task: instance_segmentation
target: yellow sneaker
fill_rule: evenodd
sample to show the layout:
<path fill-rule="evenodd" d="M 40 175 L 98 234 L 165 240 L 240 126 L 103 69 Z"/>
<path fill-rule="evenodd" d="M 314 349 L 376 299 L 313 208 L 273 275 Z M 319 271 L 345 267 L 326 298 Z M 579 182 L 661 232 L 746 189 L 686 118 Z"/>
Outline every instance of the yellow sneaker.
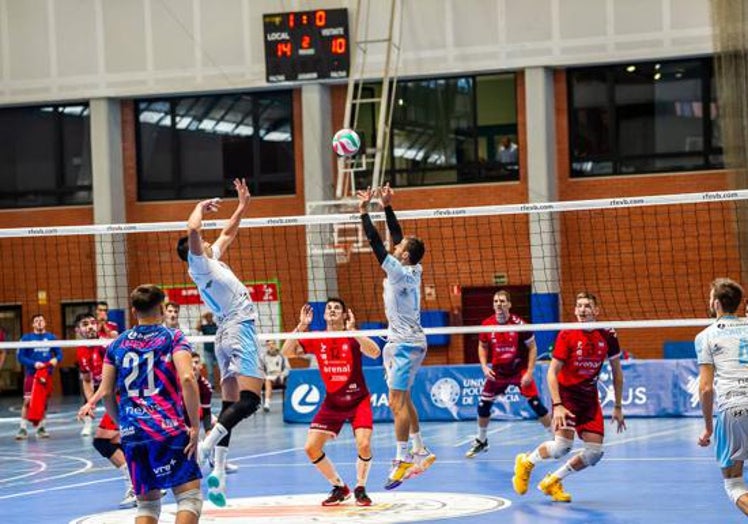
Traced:
<path fill-rule="evenodd" d="M 538 484 L 538 489 L 546 495 L 550 496 L 554 502 L 571 502 L 571 495 L 567 492 L 565 492 L 561 481 L 555 474 L 549 474 Z"/>
<path fill-rule="evenodd" d="M 415 466 L 414 460 L 412 456 L 408 456 L 405 460 L 394 460 L 388 478 L 384 487 L 387 490 L 395 489 L 399 486 L 410 476 L 409 474 Z"/>
<path fill-rule="evenodd" d="M 528 460 L 528 456 L 524 453 L 520 453 L 515 457 L 514 475 L 512 478 L 513 487 L 516 493 L 520 495 L 524 495 L 528 491 L 530 478 L 531 473 L 535 465 Z"/>

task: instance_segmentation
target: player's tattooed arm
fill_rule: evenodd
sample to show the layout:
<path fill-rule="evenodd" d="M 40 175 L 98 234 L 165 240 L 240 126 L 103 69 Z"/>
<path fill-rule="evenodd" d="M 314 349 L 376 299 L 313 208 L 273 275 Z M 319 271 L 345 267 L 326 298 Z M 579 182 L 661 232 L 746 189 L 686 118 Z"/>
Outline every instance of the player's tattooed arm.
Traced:
<path fill-rule="evenodd" d="M 394 246 L 398 244 L 403 240 L 403 233 L 395 214 L 391 204 L 394 193 L 388 182 L 379 190 L 382 205 L 384 208 L 387 226 Z"/>
<path fill-rule="evenodd" d="M 380 265 L 382 264 L 387 256 L 387 251 L 381 238 L 368 213 L 368 207 L 373 195 L 372 189 L 370 187 L 363 191 L 358 191 L 357 196 L 359 200 L 359 210 L 361 215 L 362 225 L 365 233 Z"/>

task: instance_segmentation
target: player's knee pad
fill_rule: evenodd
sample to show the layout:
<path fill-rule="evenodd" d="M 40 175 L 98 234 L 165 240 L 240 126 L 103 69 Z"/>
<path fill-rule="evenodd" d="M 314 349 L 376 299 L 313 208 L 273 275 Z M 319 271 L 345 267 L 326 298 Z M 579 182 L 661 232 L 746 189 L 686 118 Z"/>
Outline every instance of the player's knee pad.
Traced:
<path fill-rule="evenodd" d="M 199 518 L 201 514 L 203 499 L 200 489 L 195 488 L 176 494 L 175 497 L 177 504 L 177 512 L 186 511 L 191 512 Z"/>
<path fill-rule="evenodd" d="M 593 466 L 597 464 L 602 458 L 604 454 L 602 449 L 603 447 L 602 443 L 585 442 L 583 449 L 580 454 L 581 458 L 585 465 L 589 466 Z"/>
<path fill-rule="evenodd" d="M 491 414 L 491 409 L 494 401 L 489 401 L 481 399 L 478 405 L 478 413 L 479 417 L 484 418 L 489 418 Z"/>
<path fill-rule="evenodd" d="M 534 396 L 530 398 L 529 397 L 528 402 L 532 410 L 534 411 L 538 418 L 541 418 L 548 414 L 548 411 L 541 401 L 538 396 Z"/>
<path fill-rule="evenodd" d="M 546 443 L 546 450 L 548 451 L 550 458 L 557 459 L 563 457 L 571 451 L 573 443 L 573 440 L 569 439 L 556 435 L 554 440 Z"/>
<path fill-rule="evenodd" d="M 742 477 L 735 478 L 724 479 L 724 486 L 728 496 L 733 503 L 733 504 L 737 504 L 738 501 L 743 495 L 748 494 L 748 488 L 745 483 Z"/>
<path fill-rule="evenodd" d="M 160 516 L 161 506 L 161 499 L 153 500 L 142 500 L 138 499 L 137 504 L 137 508 L 136 517 L 145 517 L 152 518 L 158 520 Z"/>
<path fill-rule="evenodd" d="M 112 443 L 109 439 L 103 438 L 93 438 L 93 446 L 104 458 L 109 459 L 113 456 L 120 447 Z"/>
<path fill-rule="evenodd" d="M 252 391 L 241 391 L 240 396 L 240 400 L 236 402 L 222 414 L 219 418 L 220 423 L 229 430 L 242 420 L 250 416 L 256 412 L 260 404 L 260 397 Z"/>

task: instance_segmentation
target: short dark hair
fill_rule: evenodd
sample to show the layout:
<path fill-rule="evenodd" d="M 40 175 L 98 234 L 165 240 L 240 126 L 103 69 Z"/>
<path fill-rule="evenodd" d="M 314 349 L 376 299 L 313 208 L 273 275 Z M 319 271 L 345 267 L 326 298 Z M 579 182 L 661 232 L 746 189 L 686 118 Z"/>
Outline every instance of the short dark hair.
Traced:
<path fill-rule="evenodd" d="M 409 255 L 410 263 L 414 265 L 419 263 L 422 259 L 425 253 L 425 247 L 424 243 L 420 238 L 413 236 L 408 237 L 408 241 L 406 249 Z"/>
<path fill-rule="evenodd" d="M 95 319 L 96 318 L 94 314 L 89 311 L 85 312 L 82 312 L 76 315 L 75 319 L 74 320 L 74 325 L 77 326 L 79 325 L 81 321 L 87 318 L 91 318 Z"/>
<path fill-rule="evenodd" d="M 328 297 L 325 304 L 326 305 L 329 303 L 337 303 L 341 305 L 344 313 L 347 313 L 347 308 L 345 303 L 341 298 L 337 297 Z"/>
<path fill-rule="evenodd" d="M 46 320 L 46 319 L 45 315 L 41 313 L 36 313 L 38 314 L 34 314 L 31 318 L 32 323 L 35 319 L 40 317 Z"/>
<path fill-rule="evenodd" d="M 736 282 L 728 278 L 717 278 L 711 284 L 711 288 L 714 293 L 714 299 L 718 300 L 724 312 L 730 314 L 735 313 L 738 309 L 741 303 L 744 292 L 741 286 Z"/>
<path fill-rule="evenodd" d="M 109 309 L 109 306 L 107 301 L 100 300 L 102 301 L 97 301 L 95 304 L 96 307 L 103 306 Z"/>
<path fill-rule="evenodd" d="M 184 236 L 178 239 L 176 249 L 178 256 L 182 261 L 186 262 L 188 261 L 189 245 L 189 236 Z"/>
<path fill-rule="evenodd" d="M 136 287 L 132 292 L 130 296 L 131 305 L 138 313 L 143 314 L 151 313 L 164 302 L 165 295 L 162 289 L 153 284 L 144 284 Z"/>
<path fill-rule="evenodd" d="M 178 311 L 179 311 L 181 306 L 177 303 L 173 301 L 169 301 L 164 304 L 164 306 L 165 308 L 172 307 Z"/>
<path fill-rule="evenodd" d="M 599 304 L 597 297 L 592 293 L 588 291 L 583 291 L 579 293 L 578 293 L 575 298 L 575 302 L 580 299 L 587 299 L 592 302 L 595 306 L 598 306 Z"/>

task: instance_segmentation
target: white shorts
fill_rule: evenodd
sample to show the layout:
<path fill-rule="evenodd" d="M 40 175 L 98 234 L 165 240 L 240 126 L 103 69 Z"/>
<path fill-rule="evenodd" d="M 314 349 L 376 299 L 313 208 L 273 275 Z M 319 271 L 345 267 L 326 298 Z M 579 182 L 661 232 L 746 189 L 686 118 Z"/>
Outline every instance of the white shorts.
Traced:
<path fill-rule="evenodd" d="M 383 360 L 388 386 L 390 389 L 406 391 L 411 389 L 417 374 L 426 355 L 427 349 L 425 345 L 420 345 L 392 342 L 388 342 L 383 349 Z"/>
<path fill-rule="evenodd" d="M 230 319 L 221 323 L 216 333 L 215 344 L 215 354 L 220 372 L 221 380 L 239 375 L 248 377 L 265 378 L 259 366 L 259 351 L 260 345 L 255 330 L 254 320 L 235 321 Z"/>
<path fill-rule="evenodd" d="M 714 436 L 715 440 L 715 450 L 716 456 L 721 468 L 731 467 L 736 459 L 741 461 L 748 460 L 748 406 L 728 408 L 718 413 L 716 423 Z"/>

